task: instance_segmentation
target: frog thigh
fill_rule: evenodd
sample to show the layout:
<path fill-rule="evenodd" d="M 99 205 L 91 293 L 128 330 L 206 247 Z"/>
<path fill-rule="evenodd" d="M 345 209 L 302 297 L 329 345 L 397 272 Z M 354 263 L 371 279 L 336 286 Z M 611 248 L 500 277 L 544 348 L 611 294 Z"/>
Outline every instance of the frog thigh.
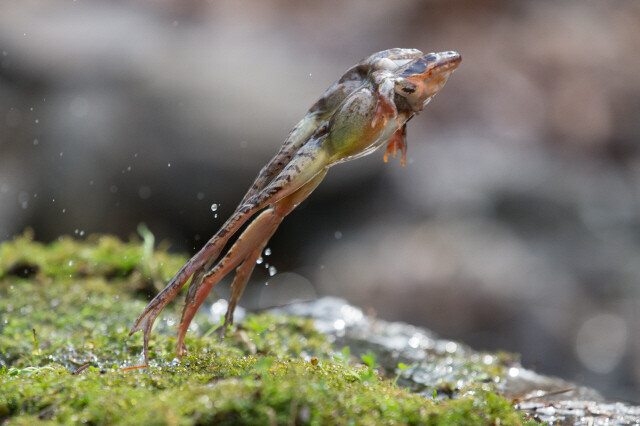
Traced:
<path fill-rule="evenodd" d="M 316 139 L 310 141 L 301 148 L 279 174 L 260 192 L 249 199 L 245 205 L 248 208 L 256 207 L 261 208 L 274 203 L 298 190 L 329 166 L 329 157 L 325 150 L 323 145 L 326 135 L 324 135 Z"/>
<path fill-rule="evenodd" d="M 346 158 L 359 153 L 376 138 L 381 126 L 372 127 L 372 123 L 375 116 L 377 97 L 374 91 L 369 87 L 363 86 L 348 97 L 340 108 L 331 119 L 325 145 L 330 154 L 332 163 L 341 161 Z"/>

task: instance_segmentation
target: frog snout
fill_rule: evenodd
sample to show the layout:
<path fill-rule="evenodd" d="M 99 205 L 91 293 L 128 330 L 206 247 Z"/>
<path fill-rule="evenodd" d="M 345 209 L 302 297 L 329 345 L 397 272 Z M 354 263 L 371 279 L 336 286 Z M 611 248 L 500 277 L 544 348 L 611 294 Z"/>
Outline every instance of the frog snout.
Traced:
<path fill-rule="evenodd" d="M 458 65 L 461 61 L 461 56 L 458 52 L 454 51 L 445 51 L 447 52 L 442 52 L 438 54 L 440 56 L 439 61 L 440 62 L 444 64 L 446 64 L 453 67 L 457 67 Z"/>

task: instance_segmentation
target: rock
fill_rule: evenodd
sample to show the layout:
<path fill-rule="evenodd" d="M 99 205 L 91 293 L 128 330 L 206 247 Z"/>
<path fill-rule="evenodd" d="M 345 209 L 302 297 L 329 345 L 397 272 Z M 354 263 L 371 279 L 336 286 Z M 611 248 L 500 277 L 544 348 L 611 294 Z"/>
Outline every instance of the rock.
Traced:
<path fill-rule="evenodd" d="M 365 314 L 361 309 L 347 303 L 344 299 L 326 297 L 310 302 L 293 304 L 283 308 L 272 309 L 273 313 L 284 313 L 313 318 L 317 329 L 331 337 L 337 346 L 347 345 L 353 355 L 360 355 L 372 350 L 382 372 L 392 376 L 396 374 L 400 376 L 397 383 L 427 396 L 436 394 L 440 397 L 455 397 L 464 387 L 478 383 L 493 383 L 501 394 L 513 400 L 516 408 L 525 411 L 536 420 L 559 424 L 619 425 L 640 423 L 640 406 L 633 406 L 618 402 L 605 402 L 596 390 L 553 377 L 544 376 L 523 367 L 514 355 L 479 352 L 461 343 L 439 338 L 433 333 L 425 329 L 400 322 L 388 322 Z"/>

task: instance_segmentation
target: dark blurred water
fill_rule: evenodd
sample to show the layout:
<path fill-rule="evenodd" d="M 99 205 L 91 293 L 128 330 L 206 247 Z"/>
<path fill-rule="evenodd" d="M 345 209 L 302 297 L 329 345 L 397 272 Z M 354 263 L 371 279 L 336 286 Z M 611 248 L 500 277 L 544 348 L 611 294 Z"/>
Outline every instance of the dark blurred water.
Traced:
<path fill-rule="evenodd" d="M 171 240 L 173 250 L 193 252 L 214 233 L 241 198 L 257 171 L 275 152 L 290 129 L 335 78 L 365 55 L 391 47 L 414 47 L 426 51 L 458 50 L 464 60 L 441 94 L 409 126 L 408 166 L 382 163 L 380 154 L 333 168 L 320 188 L 286 220 L 270 244 L 272 254 L 265 262 L 285 273 L 270 278 L 266 270 L 258 270 L 245 302 L 254 307 L 322 294 L 343 296 L 359 306 L 374 308 L 379 317 L 425 325 L 448 338 L 461 338 L 478 349 L 504 349 L 522 353 L 524 365 L 601 389 L 605 395 L 640 401 L 640 120 L 640 3 L 625 1 L 400 1 L 315 2 L 87 1 L 9 1 L 0 5 L 0 239 L 7 239 L 31 226 L 40 240 L 51 240 L 62 234 L 114 233 L 127 238 L 144 221 L 159 239 Z"/>

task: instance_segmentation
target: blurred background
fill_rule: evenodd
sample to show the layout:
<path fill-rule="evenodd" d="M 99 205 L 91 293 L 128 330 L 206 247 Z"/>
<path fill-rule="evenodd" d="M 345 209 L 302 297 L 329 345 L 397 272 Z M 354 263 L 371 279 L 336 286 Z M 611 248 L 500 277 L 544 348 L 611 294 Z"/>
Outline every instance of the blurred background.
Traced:
<path fill-rule="evenodd" d="M 170 241 L 172 251 L 193 254 L 213 234 L 233 210 L 261 167 L 277 150 L 293 125 L 343 71 L 370 53 L 393 47 L 410 47 L 428 51 L 458 50 L 464 60 L 441 94 L 408 126 L 408 166 L 396 160 L 384 165 L 381 153 L 333 168 L 317 191 L 282 223 L 242 302 L 251 310 L 324 295 L 341 296 L 384 319 L 401 320 L 432 329 L 445 338 L 461 339 L 477 349 L 521 352 L 524 366 L 596 387 L 606 396 L 640 403 L 640 2 L 566 0 L 353 1 L 343 2 L 156 0 L 0 1 L 0 241 L 32 228 L 38 240 L 50 241 L 66 233 L 80 238 L 100 231 L 129 237 L 143 221 L 160 240 Z"/>

